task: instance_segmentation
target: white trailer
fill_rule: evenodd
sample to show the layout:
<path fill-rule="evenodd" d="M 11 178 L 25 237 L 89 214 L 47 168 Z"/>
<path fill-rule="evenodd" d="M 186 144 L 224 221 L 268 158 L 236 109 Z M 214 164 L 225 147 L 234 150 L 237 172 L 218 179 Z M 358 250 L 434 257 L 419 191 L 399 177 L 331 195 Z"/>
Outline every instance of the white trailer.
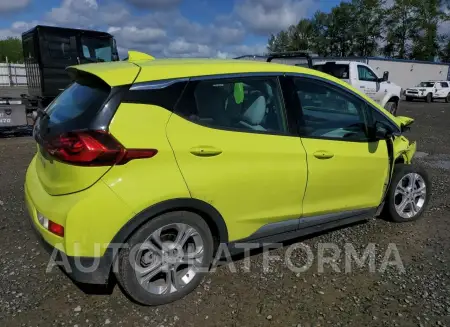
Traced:
<path fill-rule="evenodd" d="M 422 61 L 376 58 L 366 58 L 366 64 L 372 67 L 375 72 L 382 75 L 384 71 L 389 71 L 389 80 L 405 89 L 419 85 L 420 82 L 432 80 L 445 81 L 450 79 L 449 70 L 449 64 Z"/>
<path fill-rule="evenodd" d="M 368 65 L 381 77 L 385 71 L 389 71 L 389 80 L 398 85 L 404 90 L 408 88 L 417 86 L 422 81 L 436 80 L 443 81 L 450 80 L 450 64 L 446 63 L 441 63 L 413 60 L 393 59 L 374 57 L 321 57 L 312 55 L 313 64 L 320 61 L 355 61 L 362 62 Z M 281 63 L 291 65 L 297 65 L 306 66 L 306 60 L 301 58 L 281 58 L 279 59 L 274 59 L 273 62 Z M 250 55 L 244 59 L 251 60 L 258 60 L 265 61 L 266 56 L 254 56 Z"/>

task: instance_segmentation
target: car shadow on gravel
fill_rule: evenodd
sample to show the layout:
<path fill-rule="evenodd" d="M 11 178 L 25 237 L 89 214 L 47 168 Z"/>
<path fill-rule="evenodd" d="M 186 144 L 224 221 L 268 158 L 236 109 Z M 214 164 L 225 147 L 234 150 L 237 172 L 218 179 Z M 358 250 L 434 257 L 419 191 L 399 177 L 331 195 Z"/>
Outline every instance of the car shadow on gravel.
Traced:
<path fill-rule="evenodd" d="M 348 229 L 361 225 L 368 223 L 370 219 L 374 219 L 374 218 L 371 218 L 360 221 L 351 223 L 328 229 L 297 237 L 276 244 L 281 244 L 281 248 L 288 247 L 292 245 L 297 243 L 301 243 L 324 235 L 332 233 L 339 230 Z M 252 257 L 263 253 L 269 246 L 270 250 L 268 251 L 274 251 L 279 248 L 270 248 L 270 243 L 264 243 L 264 247 L 262 243 L 260 247 L 249 250 L 249 255 Z M 237 262 L 242 260 L 246 258 L 246 254 L 243 250 L 241 254 L 241 252 L 231 255 L 232 262 Z M 218 261 L 217 264 L 218 267 L 229 263 L 225 261 Z M 377 219 L 383 219 L 381 218 L 376 218 Z"/>
<path fill-rule="evenodd" d="M 120 289 L 120 286 L 112 272 L 107 285 L 84 284 L 73 281 L 65 271 L 59 266 L 61 272 L 65 274 L 79 290 L 88 295 L 111 295 L 117 285 Z M 365 224 L 370 220 L 364 220 L 357 222 L 317 232 L 307 235 L 294 238 L 280 243 L 282 248 L 298 243 L 301 243 L 308 240 L 340 230 L 354 227 Z M 245 259 L 246 254 L 244 251 L 231 255 L 230 259 L 233 262 L 238 262 Z M 249 250 L 249 256 L 252 257 L 261 254 L 267 249 L 261 245 L 261 247 Z M 230 262 L 219 260 L 214 263 L 216 267 L 225 266 Z M 280 247 L 272 248 L 268 251 L 273 251 L 279 249 Z M 267 246 L 270 246 L 270 243 L 263 243 Z"/>

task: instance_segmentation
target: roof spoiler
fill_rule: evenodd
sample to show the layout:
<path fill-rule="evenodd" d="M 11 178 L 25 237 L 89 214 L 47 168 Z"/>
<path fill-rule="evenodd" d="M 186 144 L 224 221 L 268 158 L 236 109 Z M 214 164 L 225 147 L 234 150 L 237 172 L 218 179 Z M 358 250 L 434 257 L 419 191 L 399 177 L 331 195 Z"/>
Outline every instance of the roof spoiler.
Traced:
<path fill-rule="evenodd" d="M 133 61 L 150 60 L 155 60 L 155 57 L 145 53 L 137 51 L 129 50 L 128 52 L 128 56 L 122 61 Z"/>
<path fill-rule="evenodd" d="M 267 55 L 245 55 L 234 58 L 235 59 L 240 59 L 251 58 L 255 59 L 257 58 L 266 59 L 266 62 L 270 62 L 274 59 L 290 59 L 301 58 L 306 59 L 308 64 L 308 68 L 312 68 L 313 66 L 311 53 L 307 51 L 290 51 L 288 52 L 274 52 L 270 53 Z"/>

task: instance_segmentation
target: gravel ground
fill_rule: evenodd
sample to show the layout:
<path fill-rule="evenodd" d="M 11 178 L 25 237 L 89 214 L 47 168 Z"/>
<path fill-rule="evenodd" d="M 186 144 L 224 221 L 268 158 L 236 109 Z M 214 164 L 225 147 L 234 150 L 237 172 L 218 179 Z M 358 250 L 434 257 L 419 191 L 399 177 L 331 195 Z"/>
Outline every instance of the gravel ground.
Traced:
<path fill-rule="evenodd" d="M 343 252 L 333 264 L 342 271 L 338 273 L 328 264 L 321 273 L 315 260 L 310 269 L 299 273 L 292 272 L 283 262 L 290 245 L 271 251 L 270 256 L 280 256 L 278 260 L 271 259 L 269 269 L 263 269 L 264 253 L 252 255 L 250 272 L 244 272 L 244 260 L 236 260 L 230 264 L 222 266 L 209 276 L 199 288 L 184 299 L 172 304 L 155 308 L 144 307 L 131 303 L 116 286 L 109 295 L 98 291 L 93 294 L 84 293 L 56 268 L 50 273 L 45 272 L 49 257 L 37 243 L 28 224 L 23 199 L 24 172 L 35 150 L 33 140 L 29 137 L 0 139 L 0 248 L 2 252 L 0 259 L 0 326 L 266 326 L 450 326 L 450 198 L 449 176 L 450 172 L 450 105 L 441 103 L 404 103 L 398 113 L 417 118 L 408 136 L 419 141 L 417 163 L 428 168 L 433 184 L 432 201 L 422 219 L 413 223 L 395 224 L 379 219 L 296 241 L 310 247 L 316 258 L 318 243 L 336 243 Z M 345 271 L 345 243 L 351 243 L 359 253 L 371 243 L 376 245 L 375 273 L 371 273 L 367 264 L 350 272 Z M 389 249 L 393 250 L 388 260 L 393 260 L 395 253 L 399 254 L 404 270 L 395 265 L 389 266 L 383 271 L 383 258 Z M 294 251 L 291 260 L 299 267 L 304 260 L 303 252 Z M 236 267 L 237 273 L 231 273 L 231 267 Z"/>

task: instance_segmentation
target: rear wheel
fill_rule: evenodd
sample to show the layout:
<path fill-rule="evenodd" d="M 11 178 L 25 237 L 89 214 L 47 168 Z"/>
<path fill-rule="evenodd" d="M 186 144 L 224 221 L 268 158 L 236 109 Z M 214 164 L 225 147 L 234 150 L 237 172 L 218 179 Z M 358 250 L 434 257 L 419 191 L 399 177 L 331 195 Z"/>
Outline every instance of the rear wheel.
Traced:
<path fill-rule="evenodd" d="M 196 214 L 184 211 L 167 213 L 151 220 L 133 234 L 127 243 L 127 248 L 120 250 L 118 257 L 118 269 L 115 273 L 118 281 L 124 292 L 133 300 L 144 305 L 160 305 L 172 302 L 182 298 L 191 292 L 200 284 L 212 261 L 214 245 L 212 234 L 206 222 Z"/>
<path fill-rule="evenodd" d="M 429 201 L 431 185 L 426 171 L 421 168 L 414 165 L 402 164 L 397 164 L 395 169 L 390 188 L 387 195 L 385 210 L 390 219 L 395 222 L 404 222 L 417 220 L 423 213 Z"/>
<path fill-rule="evenodd" d="M 446 96 L 445 101 L 447 103 L 449 103 L 450 101 L 450 93 Z"/>
<path fill-rule="evenodd" d="M 426 100 L 427 103 L 431 103 L 433 99 L 432 98 L 432 94 L 430 93 L 428 93 L 425 100 Z"/>
<path fill-rule="evenodd" d="M 397 103 L 393 101 L 391 101 L 387 103 L 386 102 L 385 109 L 388 110 L 391 114 L 396 115 L 397 109 Z"/>

